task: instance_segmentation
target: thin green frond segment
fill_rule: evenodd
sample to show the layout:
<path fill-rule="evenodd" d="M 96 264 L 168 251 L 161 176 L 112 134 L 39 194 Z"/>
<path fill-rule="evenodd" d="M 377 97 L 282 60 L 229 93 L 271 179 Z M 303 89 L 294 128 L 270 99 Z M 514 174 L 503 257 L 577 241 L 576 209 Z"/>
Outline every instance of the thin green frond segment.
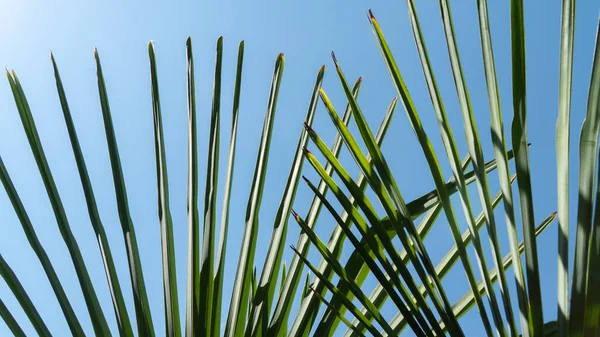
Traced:
<path fill-rule="evenodd" d="M 376 321 L 383 327 L 384 331 L 390 333 L 392 330 L 387 321 L 383 317 L 379 311 L 363 292 L 353 279 L 349 278 L 343 267 L 339 262 L 336 257 L 332 256 L 331 252 L 329 252 L 326 246 L 316 235 L 313 231 L 304 224 L 304 222 L 297 218 L 297 222 L 305 233 L 307 233 L 311 241 L 321 255 L 333 268 L 336 273 L 344 283 L 348 284 L 352 292 L 356 297 L 369 311 L 374 316 Z"/>
<path fill-rule="evenodd" d="M 453 310 L 456 316 L 460 318 L 472 309 L 475 305 L 475 298 L 471 289 L 453 305 Z M 456 245 L 445 256 L 437 268 L 442 272 L 441 266 L 447 266 L 456 262 L 458 258 L 456 250 Z M 395 330 L 399 335 L 406 325 L 405 320 L 400 313 L 397 313 L 392 320 L 392 325 Z M 538 236 L 545 230 L 546 230 L 556 217 L 556 213 L 551 213 L 536 229 L 535 235 Z M 502 266 L 506 271 L 513 263 L 511 253 L 504 256 Z M 498 273 L 495 267 L 488 272 L 493 283 L 495 283 L 498 279 Z M 483 281 L 481 281 L 477 284 L 477 288 L 481 295 L 485 294 L 485 285 Z M 466 232 L 462 236 L 467 244 L 470 240 L 470 233 Z M 522 241 L 518 246 L 520 255 L 524 250 L 524 244 Z M 483 226 L 483 216 L 481 216 L 477 219 L 481 220 L 479 228 Z M 444 331 L 447 331 L 446 327 L 444 327 Z"/>
<path fill-rule="evenodd" d="M 442 333 L 437 325 L 437 321 L 423 297 L 417 293 L 417 286 L 410 273 L 401 262 L 401 260 L 389 238 L 386 230 L 380 221 L 371 204 L 358 185 L 352 181 L 349 175 L 337 160 L 333 157 L 319 137 L 313 130 L 309 130 L 312 140 L 324 155 L 344 184 L 348 189 L 360 208 L 368 219 L 371 226 L 370 231 L 366 227 L 358 228 L 363 237 L 369 237 L 371 231 L 377 234 L 381 244 L 371 242 L 371 249 L 386 271 L 388 275 L 396 275 L 394 269 L 382 252 L 383 247 L 388 252 L 394 264 L 401 264 L 400 273 L 407 284 L 409 289 L 418 298 L 415 305 L 398 277 L 392 277 L 393 286 L 387 289 L 397 306 L 408 314 L 410 312 L 401 299 L 397 296 L 395 291 L 391 291 L 394 287 L 398 288 L 405 302 L 410 306 L 410 310 L 414 311 L 415 321 L 410 322 L 415 332 L 430 331 L 429 327 L 416 305 L 421 307 L 436 333 Z M 323 179 L 329 183 L 332 190 L 338 190 L 334 183 L 325 173 L 321 166 L 313 155 L 307 152 L 307 158 Z M 366 252 L 362 257 L 372 270 L 377 279 L 383 283 L 387 282 L 386 278 L 374 262 L 370 263 L 370 256 Z M 340 201 L 350 210 L 351 202 L 343 197 Z M 322 322 L 317 329 L 318 332 L 328 328 L 326 323 Z M 381 188 L 377 188 L 372 184 L 377 194 L 381 196 Z M 333 215 L 338 223 L 343 222 L 340 217 Z M 350 290 L 340 285 L 340 291 Z M 357 241 L 351 240 L 355 246 L 360 246 Z M 344 230 L 349 239 L 353 236 Z M 406 242 L 406 238 L 401 238 L 402 242 Z M 337 193 L 335 197 L 342 198 Z M 389 201 L 385 201 L 389 208 Z M 374 178 L 368 177 L 369 181 Z M 357 210 L 353 209 L 351 214 Z"/>
<path fill-rule="evenodd" d="M 556 128 L 557 185 L 558 222 L 559 226 L 558 241 L 557 310 L 557 325 L 559 337 L 568 337 L 569 297 L 569 244 L 568 240 L 569 234 L 569 168 L 570 146 L 570 123 L 571 101 L 575 22 L 575 0 L 562 0 L 561 35 L 559 54 L 559 81 L 558 104 L 558 116 Z"/>
<path fill-rule="evenodd" d="M 375 326 L 369 323 L 364 316 L 360 312 L 356 306 L 349 300 L 342 296 L 344 300 L 344 304 L 350 311 L 353 315 L 367 325 L 370 333 L 377 337 L 382 337 L 382 335 Z M 297 250 L 293 246 L 292 248 L 294 251 L 309 268 L 333 294 L 339 294 L 339 290 L 303 256 L 301 256 Z"/>
<path fill-rule="evenodd" d="M 121 336 L 133 336 L 133 332 L 115 266 L 112 254 L 104 228 L 100 218 L 93 190 L 74 124 L 56 62 L 52 53 L 50 55 L 54 70 L 55 79 L 58 93 L 73 152 L 77 166 L 80 179 L 83 189 L 89 216 L 92 226 L 96 235 L 99 247 L 104 264 L 110 292 L 117 321 L 119 332 Z"/>
<path fill-rule="evenodd" d="M 360 242 L 352 232 L 349 226 L 337 213 L 333 207 L 317 189 L 307 180 L 309 187 L 318 196 L 357 250 L 361 258 L 368 266 L 373 274 L 384 287 L 392 299 L 397 308 L 408 318 L 408 322 L 415 333 L 419 336 L 430 336 L 432 332 L 405 288 L 401 283 L 398 277 L 393 277 L 389 283 L 386 278 L 385 274 L 378 266 L 370 254 L 374 255 L 383 266 L 387 274 L 396 276 L 394 269 L 383 253 L 384 249 L 391 254 L 397 253 L 390 249 L 390 242 L 387 237 L 387 233 L 381 233 L 381 225 L 371 221 L 374 215 L 371 210 L 365 211 L 371 223 L 371 229 L 367 226 L 365 221 L 349 199 L 345 197 L 339 188 L 331 178 L 323 175 L 324 171 L 321 166 L 312 154 L 307 153 L 307 158 L 320 175 L 328 184 L 332 192 L 355 224 L 368 245 L 370 252 L 366 248 L 364 242 Z M 340 295 L 334 295 L 335 302 L 341 302 L 335 307 L 342 307 L 345 299 L 352 300 L 355 292 L 347 286 L 347 282 L 340 282 Z M 356 263 L 350 264 L 350 259 L 343 272 L 349 275 L 359 286 L 364 281 L 364 277 L 356 277 Z M 324 320 L 317 327 L 315 334 L 324 335 L 326 330 L 329 336 L 334 328 Z M 400 269 L 401 275 L 409 285 L 414 285 L 412 278 L 403 264 Z M 368 307 L 365 314 L 372 318 L 377 318 L 378 309 L 374 304 Z M 356 192 L 358 185 L 351 188 L 356 201 L 361 200 Z M 370 208 L 362 203 L 358 202 L 363 210 Z M 340 174 L 343 180 L 347 181 L 347 175 Z M 395 288 L 399 290 L 403 300 L 398 295 Z M 442 333 L 438 326 L 436 331 Z M 413 292 L 417 287 L 409 289 Z M 379 242 L 385 243 L 383 247 Z M 421 301 L 419 305 L 425 306 Z M 340 273 L 334 268 L 337 274 Z"/>
<path fill-rule="evenodd" d="M 284 286 L 284 291 L 278 300 L 273 317 L 270 324 L 269 333 L 273 334 L 283 329 L 287 322 L 304 264 L 301 262 L 300 258 L 294 255 L 289 271 L 289 275 Z M 289 336 L 306 336 L 312 326 L 320 307 L 321 302 L 311 291 L 304 291 L 300 308 L 290 329 Z M 319 198 L 314 197 L 305 218 L 307 226 L 313 229 L 320 214 L 322 203 Z M 328 244 L 330 251 L 340 254 L 343 241 L 341 228 L 336 225 Z M 310 246 L 308 236 L 301 232 L 296 245 L 297 250 L 306 257 Z M 341 135 L 337 133 L 330 151 L 337 157 L 340 153 L 342 145 Z M 317 269 L 330 280 L 333 272 L 322 258 Z M 359 77 L 354 83 L 352 91 L 354 97 L 358 97 L 363 78 Z M 342 119 L 344 124 L 348 126 L 352 113 L 348 104 Z M 317 189 L 325 195 L 328 190 L 326 183 L 321 180 Z M 316 279 L 313 286 L 317 291 L 323 291 L 324 285 Z M 319 92 L 321 87 L 320 83 L 316 83 L 313 91 Z M 330 175 L 334 169 L 328 164 L 325 169 Z"/>
<path fill-rule="evenodd" d="M 286 241 L 289 215 L 294 201 L 304 161 L 302 150 L 307 144 L 309 139 L 308 135 L 304 127 L 300 134 L 288 177 L 280 203 L 275 217 L 272 235 L 260 278 L 257 297 L 253 307 L 250 321 L 248 322 L 251 334 L 251 336 L 268 336 L 267 332 L 273 299 L 275 289 L 277 285 L 277 278 Z M 321 86 L 325 68 L 321 67 L 318 73 L 314 89 L 312 93 L 305 119 L 306 125 L 312 125 L 318 103 L 318 90 Z"/>
<path fill-rule="evenodd" d="M 476 282 L 468 255 L 464 246 L 461 241 L 459 228 L 450 202 L 448 190 L 446 189 L 439 164 L 433 148 L 424 130 L 410 95 L 377 21 L 371 14 L 370 20 L 379 46 L 391 77 L 402 100 L 410 122 L 418 139 L 427 161 L 438 192 L 455 242 L 459 248 L 460 255 L 468 282 L 471 289 L 476 290 Z M 492 335 L 491 327 L 481 297 L 476 292 L 476 298 L 481 318 L 488 336 Z M 485 278 L 487 268 L 485 268 L 484 257 L 480 250 L 477 255 L 479 268 L 482 274 Z M 478 233 L 473 229 L 473 223 L 469 221 L 470 228 L 474 237 L 478 237 Z M 446 301 L 445 306 L 450 306 Z M 489 280 L 486 280 L 489 286 Z"/>
<path fill-rule="evenodd" d="M 526 92 L 526 69 L 525 32 L 523 0 L 511 0 L 511 43 L 512 65 L 512 90 L 514 115 L 511 128 L 512 145 L 515 152 L 515 159 L 518 189 L 525 246 L 526 276 L 529 304 L 529 312 L 531 316 L 530 335 L 535 336 L 542 334 L 544 322 L 542 308 L 541 285 L 540 281 L 537 246 L 535 238 L 535 225 L 528 148 L 526 115 L 527 117 Z"/>
<path fill-rule="evenodd" d="M 600 184 L 600 169 L 598 172 L 595 200 L 593 224 L 594 227 L 590 238 L 589 259 L 587 278 L 587 288 L 585 304 L 584 329 L 583 335 L 592 337 L 597 336 L 600 332 L 600 291 L 597 285 L 600 284 L 600 267 L 597 266 L 600 262 L 600 234 L 598 228 L 600 228 L 600 189 L 598 188 Z M 597 157 L 600 159 L 600 152 Z"/>
<path fill-rule="evenodd" d="M 352 156 L 374 191 L 382 204 L 403 246 L 408 249 L 409 256 L 421 281 L 427 285 L 429 294 L 440 316 L 455 328 L 453 332 L 458 335 L 462 335 L 460 327 L 453 317 L 447 315 L 450 305 L 445 292 L 435 274 L 433 264 L 418 235 L 414 224 L 406 206 L 403 198 L 384 158 L 374 140 L 371 132 L 365 121 L 355 100 L 347 95 L 347 85 L 338 65 L 338 74 L 346 92 L 346 96 L 352 107 L 362 137 L 366 144 L 370 154 L 373 158 L 373 164 L 366 158 L 358 146 L 356 141 L 347 128 L 341 124 L 333 106 L 323 91 L 321 91 L 321 97 L 334 124 L 343 135 L 346 144 Z M 397 258 L 397 254 L 392 254 L 394 248 L 386 248 L 397 266 L 401 263 Z M 402 227 L 406 228 L 410 237 L 411 243 Z M 375 167 L 380 175 L 381 180 L 375 172 Z M 371 219 L 372 224 L 380 219 Z M 431 278 L 434 282 L 429 282 L 427 278 Z M 386 235 L 380 235 L 384 240 Z M 454 323 L 449 322 L 454 319 Z"/>
<path fill-rule="evenodd" d="M 217 213 L 216 209 L 217 199 L 220 138 L 220 122 L 221 88 L 222 59 L 223 49 L 223 38 L 219 37 L 217 41 L 215 66 L 214 75 L 214 82 L 213 97 L 209 131 L 208 152 L 205 187 L 204 204 L 204 220 L 202 250 L 200 264 L 200 275 L 199 286 L 202 291 L 199 304 L 199 325 L 197 333 L 201 335 L 210 335 L 211 329 L 213 310 L 214 274 L 214 251 Z M 220 317 L 215 317 L 215 319 L 220 319 Z"/>
<path fill-rule="evenodd" d="M 505 274 L 501 267 L 502 261 L 502 254 L 499 243 L 494 213 L 491 204 L 491 200 L 487 178 L 483 165 L 483 153 L 469 94 L 460 59 L 450 7 L 447 0 L 440 0 L 440 5 L 450 60 L 463 119 L 465 135 L 469 152 L 473 160 L 473 165 L 476 175 L 476 180 L 480 199 L 486 220 L 489 240 L 495 265 L 499 272 L 499 286 L 504 307 L 504 316 L 508 322 L 509 334 L 514 337 L 517 333 L 517 329 L 512 308 L 511 301 Z M 493 289 L 487 288 L 490 295 L 492 312 L 496 326 L 502 335 L 506 335 L 498 303 Z"/>
<path fill-rule="evenodd" d="M 597 322 L 597 317 L 589 317 L 587 302 L 591 305 L 600 299 L 591 299 L 598 296 L 597 284 L 589 284 L 588 275 L 596 277 L 600 267 L 591 264 L 590 255 L 596 260 L 600 234 L 600 227 L 595 226 L 593 210 L 594 204 L 594 198 L 595 176 L 598 163 L 598 138 L 600 133 L 600 21 L 599 19 L 588 99 L 587 111 L 581 132 L 579 147 L 579 190 L 576 239 L 575 246 L 575 257 L 573 269 L 573 281 L 571 297 L 571 308 L 569 324 L 570 336 L 587 336 L 585 325 Z M 599 225 L 600 221 L 595 221 Z"/>
<path fill-rule="evenodd" d="M 2 318 L 6 325 L 15 337 L 27 337 L 21 327 L 3 301 L 0 298 L 0 317 Z"/>
<path fill-rule="evenodd" d="M 160 223 L 161 249 L 162 257 L 164 302 L 165 312 L 165 335 L 169 337 L 177 337 L 181 336 L 180 318 L 177 285 L 174 241 L 172 220 L 169 203 L 169 190 L 166 157 L 158 81 L 154 43 L 150 42 L 148 46 L 150 65 L 152 106 L 154 126 L 154 138 L 156 165 L 157 183 L 158 214 Z"/>
<path fill-rule="evenodd" d="M 343 315 L 338 308 L 332 306 L 330 302 L 326 300 L 323 296 L 311 288 L 311 291 L 313 291 L 316 297 L 324 303 L 330 311 L 334 312 L 341 321 L 352 331 L 358 335 L 356 336 L 364 336 L 364 334 L 360 331 L 347 319 Z"/>
<path fill-rule="evenodd" d="M 241 89 L 242 71 L 244 52 L 244 41 L 240 41 L 238 48 L 238 52 L 233 100 L 229 150 L 228 155 L 228 163 L 224 191 L 221 220 L 220 235 L 217 257 L 217 262 L 214 282 L 213 303 L 214 317 L 221 317 L 223 289 L 225 258 L 227 247 L 228 230 L 229 220 L 229 210 L 235 160 L 235 155 L 237 135 L 239 108 Z M 221 319 L 214 319 L 211 325 L 212 329 L 211 336 L 220 336 Z"/>
<path fill-rule="evenodd" d="M 441 261 L 436 267 L 436 272 L 441 279 L 443 279 L 459 259 L 458 251 L 456 245 L 449 250 Z M 418 231 L 421 238 L 425 238 L 435 222 L 442 209 L 442 205 L 438 205 L 425 216 L 418 228 Z M 370 296 L 375 304 L 382 306 L 387 299 L 387 293 L 383 291 L 383 287 L 380 283 L 372 292 Z M 465 245 L 469 245 L 472 241 L 470 231 L 466 231 L 462 236 L 463 241 Z M 477 217 L 476 224 L 477 230 L 481 229 L 485 222 L 483 214 L 481 214 Z M 499 204 L 501 197 L 500 191 L 492 200 L 493 207 L 495 207 Z M 404 263 L 408 263 L 408 259 L 405 249 L 400 254 Z M 426 289 L 422 284 L 419 288 L 419 292 L 424 295 L 426 294 Z M 463 160 L 463 170 L 467 165 L 464 163 L 470 163 L 470 156 L 467 156 L 467 160 Z M 361 325 L 357 324 L 358 329 L 364 329 Z M 348 331 L 345 336 L 349 336 L 349 331 Z M 406 321 L 402 324 L 405 325 Z"/>
<path fill-rule="evenodd" d="M 198 189 L 197 128 L 195 90 L 194 65 L 192 47 L 192 41 L 189 36 L 186 42 L 186 63 L 187 85 L 188 135 L 188 177 L 187 200 L 188 228 L 188 258 L 186 292 L 186 310 L 185 337 L 196 337 L 198 333 L 200 292 L 199 287 L 200 267 L 200 259 L 199 250 L 200 246 L 199 239 Z"/>
<path fill-rule="evenodd" d="M 42 337 L 51 337 L 51 334 L 32 301 L 15 274 L 1 254 L 0 257 L 0 274 L 14 295 L 32 324 L 37 334 Z"/>
<path fill-rule="evenodd" d="M 503 196 L 504 207 L 509 244 L 512 258 L 515 263 L 515 267 L 513 268 L 519 307 L 519 316 L 521 324 L 521 330 L 524 336 L 529 336 L 529 327 L 531 324 L 529 312 L 529 304 L 526 289 L 523 270 L 518 247 L 518 241 L 512 189 L 510 181 L 510 171 L 506 154 L 506 141 L 504 133 L 504 126 L 500 103 L 499 91 L 497 81 L 487 4 L 487 0 L 478 0 L 478 12 L 480 31 L 480 35 L 490 110 L 491 129 L 492 141 L 495 156 L 498 166 L 498 174 Z"/>
<path fill-rule="evenodd" d="M 139 335 L 151 337 L 155 335 L 146 291 L 135 231 L 129 210 L 125 181 L 123 174 L 109 103 L 107 91 L 101 66 L 98 52 L 94 49 L 94 54 L 96 62 L 99 95 L 100 99 L 111 167 L 117 203 L 118 212 L 126 248 L 134 300 L 138 333 Z"/>
<path fill-rule="evenodd" d="M 67 247 L 80 284 L 88 312 L 90 316 L 95 333 L 100 335 L 107 336 L 111 335 L 106 319 L 103 313 L 80 250 L 75 238 L 71 230 L 62 201 L 59 194 L 42 146 L 30 108 L 16 73 L 13 70 L 12 75 L 7 71 L 7 75 L 19 113 L 21 121 L 41 176 L 55 216 L 59 229 Z"/>
<path fill-rule="evenodd" d="M 245 219 L 245 225 L 236 275 L 227 322 L 224 333 L 226 337 L 239 337 L 243 336 L 247 316 L 250 287 L 256 244 L 256 237 L 258 233 L 258 219 L 266 175 L 267 164 L 277 101 L 284 65 L 284 54 L 278 54 L 276 61 L 263 128 L 250 194 L 248 201 Z"/>
<path fill-rule="evenodd" d="M 39 260 L 62 310 L 70 330 L 74 336 L 84 336 L 84 332 L 71 304 L 59 279 L 53 265 L 50 260 L 37 235 L 29 217 L 6 168 L 0 157 L 0 179 L 18 217 L 29 243 Z"/>

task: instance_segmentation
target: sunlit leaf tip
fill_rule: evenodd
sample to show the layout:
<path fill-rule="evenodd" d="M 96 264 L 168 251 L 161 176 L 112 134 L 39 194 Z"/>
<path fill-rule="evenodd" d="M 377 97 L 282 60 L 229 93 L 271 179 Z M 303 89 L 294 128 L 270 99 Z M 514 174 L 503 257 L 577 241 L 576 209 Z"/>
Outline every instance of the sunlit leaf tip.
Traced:
<path fill-rule="evenodd" d="M 375 18 L 373 13 L 371 9 L 369 9 L 368 12 L 367 16 L 370 22 L 375 21 L 376 21 L 376 18 Z"/>

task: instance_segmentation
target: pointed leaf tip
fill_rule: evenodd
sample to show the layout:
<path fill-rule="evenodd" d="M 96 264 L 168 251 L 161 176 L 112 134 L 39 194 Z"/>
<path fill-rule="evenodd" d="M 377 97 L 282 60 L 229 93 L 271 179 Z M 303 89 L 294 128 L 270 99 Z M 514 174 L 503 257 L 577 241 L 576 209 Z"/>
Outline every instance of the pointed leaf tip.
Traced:
<path fill-rule="evenodd" d="M 334 51 L 331 51 L 331 56 L 335 65 L 336 65 L 336 67 L 338 66 L 338 62 L 336 57 Z"/>

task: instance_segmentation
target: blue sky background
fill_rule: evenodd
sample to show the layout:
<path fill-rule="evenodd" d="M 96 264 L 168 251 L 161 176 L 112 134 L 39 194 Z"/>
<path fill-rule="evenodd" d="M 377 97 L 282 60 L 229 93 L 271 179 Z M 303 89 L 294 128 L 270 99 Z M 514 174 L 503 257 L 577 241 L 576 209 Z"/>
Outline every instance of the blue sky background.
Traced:
<path fill-rule="evenodd" d="M 52 49 L 57 60 L 102 217 L 109 239 L 130 313 L 134 315 L 124 247 L 118 218 L 96 84 L 93 48 L 97 47 L 101 56 L 129 197 L 129 203 L 137 234 L 151 308 L 158 335 L 164 332 L 163 301 L 148 58 L 146 45 L 152 39 L 156 45 L 176 247 L 180 304 L 184 307 L 187 240 L 186 199 L 187 162 L 185 58 L 185 37 L 193 37 L 196 73 L 200 178 L 204 176 L 216 38 L 224 35 L 224 51 L 221 149 L 227 149 L 237 45 L 244 38 L 246 47 L 226 271 L 224 309 L 228 306 L 243 229 L 244 215 L 275 57 L 280 52 L 285 53 L 286 61 L 275 124 L 257 246 L 256 265 L 260 270 L 269 242 L 274 216 L 280 199 L 318 68 L 324 63 L 328 68 L 323 86 L 338 109 L 343 110 L 344 98 L 328 54 L 334 49 L 349 81 L 364 75 L 359 104 L 375 130 L 395 92 L 377 48 L 365 14 L 372 7 L 391 46 L 447 177 L 450 173 L 418 59 L 404 2 L 283 2 L 184 1 L 173 3 L 107 1 L 103 2 L 54 1 L 6 2 L 0 12 L 0 64 L 17 71 L 25 90 L 57 185 L 109 324 L 116 334 L 116 325 L 102 263 L 88 215 L 54 83 L 48 52 Z M 556 210 L 556 180 L 554 140 L 557 111 L 558 60 L 560 1 L 526 1 L 529 128 L 536 222 Z M 86 332 L 93 333 L 70 257 L 61 237 L 17 113 L 7 80 L 0 80 L 0 153 Z M 5 192 L 0 192 L 0 252 L 15 270 L 52 332 L 58 336 L 69 335 L 68 328 L 42 268 L 29 245 Z M 493 158 L 489 130 L 489 111 L 483 71 L 475 0 L 455 0 L 452 5 L 460 52 L 487 160 Z M 600 2 L 583 0 L 577 6 L 572 116 L 572 203 L 576 202 L 578 132 L 585 114 L 592 56 Z M 383 148 L 407 201 L 433 189 L 429 170 L 400 104 Z M 436 1 L 419 1 L 418 10 L 433 65 L 462 156 L 467 153 L 459 110 Z M 510 60 L 509 1 L 489 1 L 502 104 L 507 127 L 512 119 Z M 545 320 L 556 318 L 557 226 L 555 222 L 538 240 Z M 442 217 L 426 241 L 435 263 L 453 244 L 446 221 Z M 36 334 L 4 281 L 0 281 L 0 295 L 28 334 Z M 452 301 L 458 300 L 468 289 L 462 268 L 458 264 L 445 281 Z M 321 104 L 313 127 L 330 143 L 335 132 Z M 460 320 L 467 336 L 481 335 L 482 327 L 476 309 Z M 300 185 L 294 208 L 304 214 L 312 198 L 307 187 Z M 316 229 L 325 241 L 335 224 L 324 211 Z M 509 253 L 502 208 L 496 213 L 503 252 Z M 292 220 L 287 241 L 294 244 L 299 230 Z M 342 157 L 351 172 L 358 173 L 346 152 Z M 491 175 L 492 194 L 498 190 L 497 176 Z M 460 207 L 456 209 L 462 228 L 467 229 Z M 387 318 L 396 313 L 390 305 L 382 311 Z M 221 155 L 221 185 L 227 159 Z M 0 337 L 11 333 L 0 321 Z M 480 210 L 478 195 L 473 189 L 472 202 Z M 316 174 L 306 165 L 304 173 L 316 180 Z M 315 263 L 320 259 L 313 249 L 308 257 Z M 287 248 L 283 258 L 290 261 L 293 253 Z M 514 294 L 513 276 L 509 271 L 509 284 Z M 366 284 L 372 288 L 375 283 L 369 278 Z"/>

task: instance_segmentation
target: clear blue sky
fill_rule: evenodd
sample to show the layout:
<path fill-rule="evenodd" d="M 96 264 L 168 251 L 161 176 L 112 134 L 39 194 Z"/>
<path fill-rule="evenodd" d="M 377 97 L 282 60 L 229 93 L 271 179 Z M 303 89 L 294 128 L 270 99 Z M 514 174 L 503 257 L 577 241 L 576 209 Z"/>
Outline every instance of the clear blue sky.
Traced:
<path fill-rule="evenodd" d="M 184 305 L 186 252 L 186 144 L 185 37 L 192 36 L 194 43 L 199 123 L 200 177 L 204 175 L 215 44 L 218 35 L 224 35 L 222 150 L 227 148 L 237 42 L 246 40 L 239 134 L 232 202 L 225 285 L 226 309 L 238 258 L 245 208 L 275 57 L 281 51 L 287 58 L 279 100 L 257 244 L 257 268 L 261 268 L 275 215 L 318 68 L 327 65 L 324 87 L 340 111 L 345 103 L 328 54 L 334 49 L 348 79 L 365 76 L 359 102 L 373 128 L 377 126 L 395 92 L 377 49 L 365 14 L 370 5 L 360 2 L 268 2 L 198 1 L 185 3 L 83 2 L 58 0 L 50 2 L 17 1 L 4 4 L 0 16 L 0 65 L 16 69 L 28 98 L 73 231 L 79 243 L 105 313 L 115 334 L 116 326 L 101 260 L 88 215 L 56 92 L 48 51 L 52 50 L 57 59 L 101 213 L 106 228 L 131 314 L 133 310 L 123 241 L 119 224 L 97 91 L 92 49 L 97 46 L 102 60 L 142 260 L 153 317 L 160 336 L 164 326 L 162 285 L 147 44 L 152 39 L 156 44 L 175 233 L 180 301 Z M 554 137 L 557 112 L 558 57 L 560 1 L 526 1 L 529 126 L 535 209 L 538 222 L 556 209 Z M 8 82 L 0 79 L 0 152 L 43 244 L 51 258 L 86 331 L 93 332 L 72 264 L 60 234 L 14 105 Z M 54 335 L 68 336 L 68 328 L 45 275 L 27 241 L 5 192 L 0 192 L 0 251 L 14 269 Z M 404 0 L 371 5 L 387 37 L 447 176 L 450 174 L 415 49 Z M 489 132 L 489 112 L 481 58 L 475 1 L 454 1 L 452 6 L 463 64 L 487 160 L 493 158 Z M 434 188 L 426 163 L 400 105 L 383 148 L 407 201 Z M 592 0 L 580 0 L 577 10 L 573 96 L 572 184 L 576 185 L 577 139 L 585 111 L 594 38 L 600 3 Z M 467 152 L 436 1 L 419 1 L 418 10 L 438 80 L 462 156 Z M 509 1 L 489 1 L 500 88 L 506 126 L 512 120 L 510 72 Z M 557 228 L 555 223 L 539 239 L 545 317 L 548 321 L 556 316 L 556 254 Z M 442 219 L 426 241 L 434 259 L 439 260 L 453 244 L 446 223 Z M 35 332 L 4 282 L 0 280 L 0 295 L 29 335 Z M 446 280 L 452 301 L 461 297 L 468 288 L 459 265 Z M 321 105 L 313 127 L 329 142 L 335 133 Z M 482 327 L 475 309 L 461 320 L 468 337 L 480 334 Z M 295 207 L 301 213 L 305 212 L 312 197 L 304 185 L 300 186 Z M 325 211 L 316 229 L 325 241 L 334 225 Z M 503 213 L 498 211 L 497 216 L 503 252 L 508 252 Z M 291 221 L 287 240 L 293 244 L 299 228 Z M 347 154 L 343 156 L 351 172 L 357 172 Z M 498 189 L 497 176 L 491 175 L 493 194 Z M 11 333 L 0 321 L 0 337 Z M 386 307 L 383 314 L 388 318 L 396 312 Z M 291 260 L 292 252 L 287 248 L 283 259 Z M 313 249 L 309 257 L 315 263 L 319 259 Z M 478 197 L 473 192 L 472 199 L 479 209 Z M 316 179 L 309 167 L 305 174 Z M 508 283 L 514 288 L 511 272 Z"/>

